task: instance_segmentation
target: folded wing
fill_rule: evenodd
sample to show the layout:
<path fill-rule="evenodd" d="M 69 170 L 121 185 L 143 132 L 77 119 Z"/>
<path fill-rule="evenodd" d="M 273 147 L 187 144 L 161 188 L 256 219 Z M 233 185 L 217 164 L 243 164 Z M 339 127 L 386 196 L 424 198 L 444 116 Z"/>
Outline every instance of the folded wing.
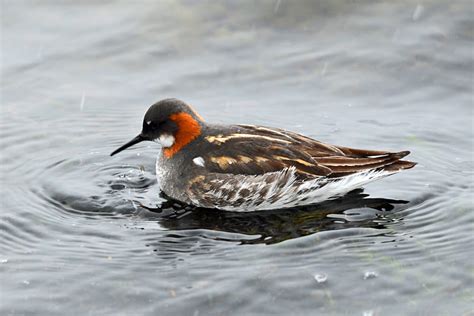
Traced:
<path fill-rule="evenodd" d="M 203 158 L 209 171 L 217 173 L 228 173 L 233 174 L 256 175 L 279 171 L 292 167 L 296 168 L 296 175 L 301 179 L 312 178 L 324 176 L 329 177 L 339 177 L 355 173 L 373 170 L 385 170 L 394 172 L 413 167 L 416 163 L 399 160 L 408 155 L 408 151 L 394 153 L 383 151 L 364 150 L 337 146 L 323 143 L 302 135 L 280 129 L 248 125 L 239 125 L 225 135 L 217 133 L 206 137 L 206 139 L 211 145 Z"/>

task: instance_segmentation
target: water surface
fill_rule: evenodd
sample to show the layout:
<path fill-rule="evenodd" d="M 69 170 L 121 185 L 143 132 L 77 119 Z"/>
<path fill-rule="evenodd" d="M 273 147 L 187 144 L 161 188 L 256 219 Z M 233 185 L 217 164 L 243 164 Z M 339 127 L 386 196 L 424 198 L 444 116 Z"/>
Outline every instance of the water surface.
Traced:
<path fill-rule="evenodd" d="M 70 1 L 5 1 L 1 2 L 2 56 L 1 127 L 0 311 L 2 315 L 272 315 L 464 315 L 474 310 L 473 110 L 473 5 L 468 1 L 329 2 L 323 5 L 314 1 L 175 2 L 129 1 L 80 2 Z M 274 211 L 245 214 L 190 209 L 167 203 L 160 197 L 153 166 L 159 147 L 155 143 L 142 144 L 111 158 L 108 153 L 138 133 L 143 115 L 150 104 L 167 97 L 177 97 L 191 103 L 209 121 L 220 123 L 248 123 L 286 128 L 330 143 L 361 148 L 412 151 L 410 158 L 419 163 L 415 168 L 372 184 L 343 199 L 290 211 Z"/>

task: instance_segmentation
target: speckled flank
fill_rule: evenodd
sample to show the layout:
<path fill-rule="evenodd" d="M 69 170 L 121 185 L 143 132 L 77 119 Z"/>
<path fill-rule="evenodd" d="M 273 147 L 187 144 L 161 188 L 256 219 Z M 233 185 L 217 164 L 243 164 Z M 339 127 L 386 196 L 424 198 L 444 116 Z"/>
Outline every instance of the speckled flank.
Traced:
<path fill-rule="evenodd" d="M 331 179 L 324 177 L 319 177 L 309 181 L 298 181 L 295 172 L 296 168 L 289 168 L 278 172 L 274 172 L 256 176 L 247 176 L 237 175 L 233 177 L 227 177 L 220 175 L 213 175 L 209 178 L 201 176 L 193 179 L 190 183 L 188 192 L 193 203 L 209 208 L 217 208 L 225 210 L 240 212 L 286 208 L 307 204 L 317 203 L 343 195 L 370 182 L 392 174 L 394 172 L 378 171 L 371 171 L 354 174 L 346 177 Z"/>

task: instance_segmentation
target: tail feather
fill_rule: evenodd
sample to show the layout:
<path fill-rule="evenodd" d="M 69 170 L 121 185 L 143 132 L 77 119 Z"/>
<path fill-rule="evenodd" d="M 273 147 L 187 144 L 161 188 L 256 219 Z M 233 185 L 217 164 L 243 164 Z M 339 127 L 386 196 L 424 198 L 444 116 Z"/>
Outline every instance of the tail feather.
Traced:
<path fill-rule="evenodd" d="M 364 157 L 379 156 L 391 154 L 391 153 L 387 151 L 373 150 L 359 149 L 346 147 L 338 146 L 337 148 L 342 151 L 345 155 L 352 157 Z M 409 152 L 406 153 L 409 154 Z"/>
<path fill-rule="evenodd" d="M 394 173 L 404 169 L 408 169 L 414 167 L 416 163 L 409 161 L 400 160 L 410 153 L 409 151 L 404 151 L 393 153 L 388 153 L 380 151 L 371 151 L 352 149 L 347 149 L 351 151 L 351 156 L 339 156 L 319 157 L 315 159 L 319 164 L 328 168 L 333 172 L 328 177 L 339 177 L 361 172 L 374 171 L 387 171 L 391 173 Z"/>
<path fill-rule="evenodd" d="M 383 156 L 362 158 L 358 158 L 343 156 L 319 157 L 314 159 L 320 164 L 329 167 L 354 166 L 358 166 L 360 167 L 369 165 L 380 164 L 387 164 L 400 159 L 406 156 L 408 152 L 400 152 L 398 153 L 390 153 Z"/>
<path fill-rule="evenodd" d="M 417 164 L 416 162 L 400 160 L 394 163 L 384 167 L 383 170 L 393 172 L 397 172 L 403 170 L 412 168 Z"/>

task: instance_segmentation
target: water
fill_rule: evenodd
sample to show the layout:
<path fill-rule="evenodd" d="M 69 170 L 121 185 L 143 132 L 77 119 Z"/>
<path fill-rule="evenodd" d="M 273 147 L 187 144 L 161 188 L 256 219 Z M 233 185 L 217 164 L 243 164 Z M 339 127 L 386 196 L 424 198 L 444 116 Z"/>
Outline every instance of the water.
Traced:
<path fill-rule="evenodd" d="M 324 4 L 313 1 L 180 2 L 124 1 L 85 2 L 69 1 L 3 1 L 2 6 L 1 146 L 0 315 L 190 315 L 269 314 L 292 315 L 459 315 L 472 313 L 474 308 L 473 109 L 473 4 L 467 1 L 328 2 Z M 209 121 L 221 123 L 250 123 L 287 128 L 330 143 L 361 148 L 413 151 L 409 158 L 420 163 L 415 168 L 367 186 L 343 199 L 293 211 L 276 211 L 245 214 L 198 211 L 164 203 L 154 176 L 154 161 L 159 145 L 145 143 L 112 158 L 108 153 L 138 133 L 143 115 L 149 105 L 164 97 L 177 97 L 191 103 Z"/>

